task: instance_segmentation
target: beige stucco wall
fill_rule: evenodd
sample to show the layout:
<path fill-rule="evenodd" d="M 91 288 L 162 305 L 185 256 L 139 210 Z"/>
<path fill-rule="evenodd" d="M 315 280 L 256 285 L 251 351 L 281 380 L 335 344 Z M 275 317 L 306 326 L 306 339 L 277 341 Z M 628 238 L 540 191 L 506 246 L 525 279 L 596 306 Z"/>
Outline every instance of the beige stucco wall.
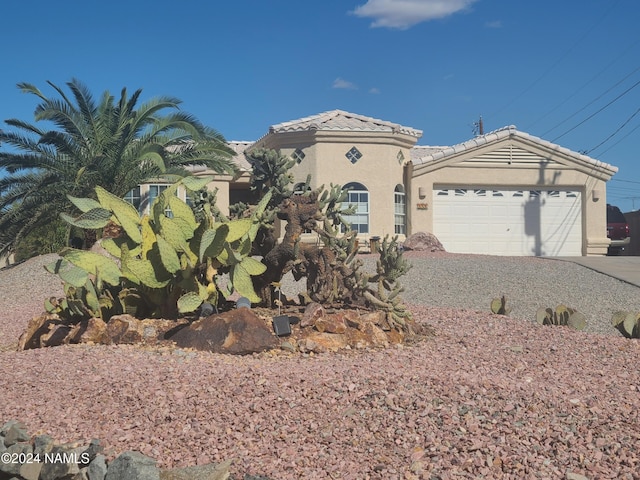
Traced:
<path fill-rule="evenodd" d="M 534 149 L 529 149 L 530 155 L 526 162 L 509 162 L 490 158 L 490 149 L 481 150 L 433 165 L 416 165 L 413 169 L 413 193 L 409 206 L 413 232 L 422 231 L 433 232 L 433 188 L 451 187 L 498 188 L 520 188 L 527 189 L 534 185 L 538 187 L 576 190 L 581 192 L 582 203 L 583 255 L 605 255 L 609 241 L 606 236 L 606 175 L 601 175 L 593 168 L 572 164 L 567 158 Z M 418 209 L 417 203 L 427 203 L 427 209 Z M 419 198 L 420 190 L 424 194 L 424 198 Z M 536 156 L 540 158 L 538 162 L 532 161 Z"/>
<path fill-rule="evenodd" d="M 301 149 L 306 157 L 291 170 L 296 183 L 306 181 L 307 175 L 311 175 L 311 188 L 315 189 L 322 185 L 328 188 L 331 183 L 345 185 L 352 182 L 362 183 L 369 193 L 369 233 L 360 235 L 360 240 L 366 243 L 371 236 L 394 236 L 394 191 L 397 184 L 404 185 L 404 177 L 403 172 L 416 138 L 397 133 L 367 132 L 325 132 L 320 131 L 311 133 L 282 135 L 271 135 L 269 139 L 260 146 L 278 149 L 284 155 L 291 156 L 296 149 Z M 352 147 L 356 147 L 363 156 L 354 164 L 345 156 Z M 399 234 L 399 240 L 403 241 L 405 236 Z"/>

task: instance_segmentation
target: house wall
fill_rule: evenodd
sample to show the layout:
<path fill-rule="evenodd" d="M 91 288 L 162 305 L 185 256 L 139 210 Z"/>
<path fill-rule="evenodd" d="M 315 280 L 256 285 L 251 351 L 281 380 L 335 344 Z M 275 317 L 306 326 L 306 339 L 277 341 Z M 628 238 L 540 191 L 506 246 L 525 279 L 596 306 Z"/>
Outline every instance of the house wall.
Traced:
<path fill-rule="evenodd" d="M 433 189 L 449 186 L 476 187 L 522 188 L 527 189 L 534 185 L 544 188 L 554 187 L 580 191 L 582 198 L 583 255 L 605 255 L 609 241 L 606 236 L 606 182 L 591 175 L 588 170 L 582 171 L 550 157 L 540 157 L 534 162 L 532 154 L 526 161 L 516 162 L 501 161 L 497 158 L 487 158 L 488 152 L 477 152 L 472 156 L 458 158 L 456 163 L 444 166 L 424 165 L 414 167 L 413 190 L 413 197 L 409 206 L 412 220 L 412 232 L 424 231 L 433 232 Z M 424 199 L 419 196 L 420 191 L 424 194 Z M 423 208 L 419 208 L 417 204 L 422 204 Z"/>
<path fill-rule="evenodd" d="M 369 193 L 369 233 L 359 235 L 359 239 L 366 243 L 371 236 L 394 236 L 395 226 L 394 190 L 397 184 L 406 189 L 403 172 L 415 139 L 396 134 L 352 132 L 347 133 L 323 132 L 315 132 L 312 136 L 306 135 L 281 135 L 272 140 L 264 147 L 278 149 L 283 155 L 292 156 L 296 149 L 301 149 L 306 157 L 291 170 L 296 183 L 306 182 L 307 175 L 311 175 L 311 188 L 315 189 L 323 185 L 329 189 L 330 183 L 344 185 L 353 182 L 363 183 Z M 347 152 L 355 146 L 363 156 L 353 164 L 346 156 Z M 399 235 L 399 241 L 403 241 L 406 235 Z"/>

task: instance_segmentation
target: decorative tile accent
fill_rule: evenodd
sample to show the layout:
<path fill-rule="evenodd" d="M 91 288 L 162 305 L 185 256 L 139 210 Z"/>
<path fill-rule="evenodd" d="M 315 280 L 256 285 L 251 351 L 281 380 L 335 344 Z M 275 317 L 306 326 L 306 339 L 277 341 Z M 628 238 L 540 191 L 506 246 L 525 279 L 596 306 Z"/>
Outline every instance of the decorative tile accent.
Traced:
<path fill-rule="evenodd" d="M 397 155 L 397 159 L 399 164 L 402 164 L 405 158 L 405 157 L 402 151 L 400 150 L 399 150 Z"/>
<path fill-rule="evenodd" d="M 300 164 L 305 157 L 305 156 L 304 152 L 300 149 L 298 148 L 292 153 L 291 157 L 295 160 L 297 164 Z"/>
<path fill-rule="evenodd" d="M 362 156 L 361 152 L 354 146 L 354 147 L 347 152 L 346 156 L 349 161 L 353 164 L 355 164 Z"/>

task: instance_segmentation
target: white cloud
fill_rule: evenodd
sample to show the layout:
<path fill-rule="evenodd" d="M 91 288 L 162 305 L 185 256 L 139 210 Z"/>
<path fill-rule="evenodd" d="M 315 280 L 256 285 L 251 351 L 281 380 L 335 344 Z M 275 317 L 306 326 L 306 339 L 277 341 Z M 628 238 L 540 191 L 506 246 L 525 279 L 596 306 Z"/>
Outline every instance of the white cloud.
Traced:
<path fill-rule="evenodd" d="M 374 87 L 371 87 L 369 91 L 370 94 L 380 94 L 381 92 L 378 88 Z"/>
<path fill-rule="evenodd" d="M 360 17 L 374 18 L 371 27 L 383 27 L 399 29 L 405 29 L 422 22 L 445 17 L 466 9 L 478 0 L 368 0 L 365 4 L 358 7 L 350 13 Z"/>
<path fill-rule="evenodd" d="M 486 28 L 500 28 L 502 27 L 502 23 L 500 20 L 496 20 L 494 21 L 486 22 L 485 25 Z"/>
<path fill-rule="evenodd" d="M 347 89 L 356 90 L 357 86 L 351 82 L 350 82 L 339 77 L 334 80 L 332 87 L 336 89 Z"/>

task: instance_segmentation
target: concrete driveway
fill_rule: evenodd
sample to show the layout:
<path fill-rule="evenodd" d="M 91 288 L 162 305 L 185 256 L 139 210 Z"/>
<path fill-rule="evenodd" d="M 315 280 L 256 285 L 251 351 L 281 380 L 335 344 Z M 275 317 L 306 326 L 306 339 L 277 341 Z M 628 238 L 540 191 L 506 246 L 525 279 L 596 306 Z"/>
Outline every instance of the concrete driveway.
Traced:
<path fill-rule="evenodd" d="M 640 256 L 607 256 L 579 257 L 543 257 L 556 260 L 572 262 L 586 267 L 593 270 L 621 280 L 633 285 L 640 287 Z"/>

